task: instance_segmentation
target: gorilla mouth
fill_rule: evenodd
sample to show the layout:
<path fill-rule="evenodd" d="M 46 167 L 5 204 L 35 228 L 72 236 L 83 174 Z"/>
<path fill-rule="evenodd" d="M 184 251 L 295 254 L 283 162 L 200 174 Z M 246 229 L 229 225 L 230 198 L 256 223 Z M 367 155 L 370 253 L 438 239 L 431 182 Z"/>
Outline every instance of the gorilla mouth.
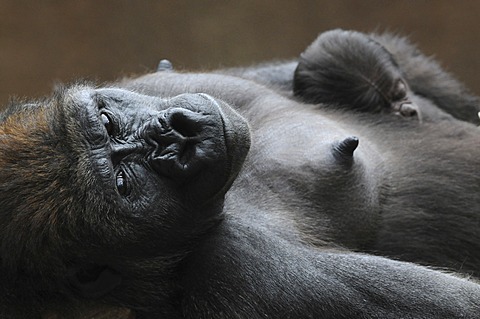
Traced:
<path fill-rule="evenodd" d="M 185 96 L 180 96 L 171 100 L 174 106 L 167 109 L 160 117 L 155 119 L 156 134 L 151 139 L 156 145 L 150 160 L 152 167 L 158 174 L 170 177 L 181 183 L 195 188 L 197 193 L 201 190 L 210 190 L 211 195 L 203 194 L 201 198 L 214 198 L 218 194 L 224 194 L 232 184 L 238 173 L 248 152 L 250 144 L 250 135 L 247 122 L 224 102 L 217 100 L 206 94 L 195 94 L 193 98 L 190 94 L 187 103 L 177 103 Z"/>
<path fill-rule="evenodd" d="M 227 159 L 227 166 L 228 178 L 224 186 L 220 191 L 220 193 L 224 193 L 228 190 L 240 171 L 246 157 L 249 151 L 251 142 L 250 129 L 247 121 L 240 115 L 229 105 L 223 101 L 217 100 L 206 94 L 199 94 L 207 99 L 217 107 L 221 119 L 223 123 L 223 132 L 226 149 Z"/>
<path fill-rule="evenodd" d="M 159 123 L 157 133 L 151 138 L 156 144 L 150 160 L 152 166 L 158 173 L 168 176 L 172 175 L 177 177 L 194 175 L 202 168 L 203 163 L 213 161 L 218 154 L 212 149 L 209 140 L 213 138 L 219 141 L 222 137 L 217 134 L 211 130 L 213 118 L 212 114 L 203 114 L 184 108 L 172 108 L 164 112 L 160 118 L 156 119 Z"/>

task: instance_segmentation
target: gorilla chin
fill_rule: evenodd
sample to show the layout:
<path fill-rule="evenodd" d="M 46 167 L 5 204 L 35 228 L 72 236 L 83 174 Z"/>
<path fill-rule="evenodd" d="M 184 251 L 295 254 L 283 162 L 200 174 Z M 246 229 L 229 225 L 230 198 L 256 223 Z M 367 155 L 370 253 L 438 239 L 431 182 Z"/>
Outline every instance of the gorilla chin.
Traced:
<path fill-rule="evenodd" d="M 63 102 L 66 121 L 64 128 L 66 135 L 72 131 L 69 127 L 76 127 L 73 131 L 82 132 L 83 136 L 70 135 L 67 139 L 67 145 L 74 146 L 73 153 L 77 154 L 79 169 L 91 168 L 91 177 L 100 176 L 99 184 L 105 189 L 116 189 L 118 194 L 124 197 L 135 195 L 131 188 L 135 184 L 144 185 L 163 184 L 162 188 L 176 188 L 186 197 L 178 199 L 202 206 L 221 200 L 235 179 L 249 150 L 250 142 L 250 134 L 247 122 L 226 103 L 203 93 L 195 94 L 183 94 L 167 99 L 140 94 L 127 90 L 114 88 L 94 89 L 87 87 L 73 87 L 65 94 L 67 101 Z M 77 145 L 84 145 L 79 150 Z M 86 181 L 80 181 L 84 186 Z"/>

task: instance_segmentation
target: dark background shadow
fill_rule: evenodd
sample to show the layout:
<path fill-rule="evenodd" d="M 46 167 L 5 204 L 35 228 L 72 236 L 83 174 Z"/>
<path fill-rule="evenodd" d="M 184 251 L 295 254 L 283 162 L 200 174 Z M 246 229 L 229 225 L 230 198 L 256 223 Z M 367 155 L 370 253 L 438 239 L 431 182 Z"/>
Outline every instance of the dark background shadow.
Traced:
<path fill-rule="evenodd" d="M 480 67 L 479 28 L 480 1 L 452 1 L 448 0 L 424 1 L 347 0 L 343 1 L 292 1 L 288 0 L 216 1 L 192 0 L 188 1 L 118 0 L 74 1 L 0 0 L 0 102 L 3 106 L 10 96 L 39 96 L 49 93 L 55 82 L 68 82 L 79 77 L 101 82 L 154 70 L 160 58 L 169 58 L 177 69 L 208 69 L 249 64 L 269 60 L 295 57 L 322 31 L 334 28 L 354 29 L 367 32 L 388 30 L 407 35 L 428 55 L 434 55 L 446 68 L 469 86 L 474 93 L 480 94 L 480 82 L 476 80 Z"/>

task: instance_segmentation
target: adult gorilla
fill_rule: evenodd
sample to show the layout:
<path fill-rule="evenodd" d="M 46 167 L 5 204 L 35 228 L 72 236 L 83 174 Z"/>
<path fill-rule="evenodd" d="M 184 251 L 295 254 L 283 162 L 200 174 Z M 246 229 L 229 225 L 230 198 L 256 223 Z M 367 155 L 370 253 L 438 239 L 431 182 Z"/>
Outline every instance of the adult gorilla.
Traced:
<path fill-rule="evenodd" d="M 475 168 L 480 154 L 480 133 L 474 125 L 456 119 L 475 121 L 477 98 L 464 94 L 464 88 L 403 40 L 386 36 L 369 36 L 353 32 L 334 31 L 321 36 L 297 62 L 200 74 L 172 72 L 170 63 L 163 61 L 158 72 L 103 88 L 80 84 L 58 90 L 52 98 L 29 103 L 16 103 L 3 114 L 0 125 L 0 194 L 1 318 L 83 317 L 86 309 L 132 308 L 139 318 L 477 318 L 480 307 L 480 285 L 472 281 L 410 263 L 354 252 L 369 252 L 479 275 L 480 267 L 480 179 Z M 342 84 L 353 77 L 353 85 Z M 339 90 L 349 93 L 337 98 Z"/>

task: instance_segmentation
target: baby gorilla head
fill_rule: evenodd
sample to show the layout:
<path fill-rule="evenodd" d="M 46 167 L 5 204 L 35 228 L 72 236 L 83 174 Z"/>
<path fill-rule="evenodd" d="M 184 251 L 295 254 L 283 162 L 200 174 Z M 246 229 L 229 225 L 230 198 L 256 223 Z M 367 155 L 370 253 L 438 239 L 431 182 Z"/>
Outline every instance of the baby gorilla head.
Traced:
<path fill-rule="evenodd" d="M 294 93 L 303 100 L 312 103 L 322 103 L 344 107 L 364 112 L 391 112 L 409 117 L 418 114 L 417 107 L 409 99 L 410 92 L 407 83 L 404 79 L 399 68 L 392 55 L 381 45 L 364 34 L 352 31 L 334 30 L 322 34 L 313 42 L 301 56 L 294 78 Z"/>

